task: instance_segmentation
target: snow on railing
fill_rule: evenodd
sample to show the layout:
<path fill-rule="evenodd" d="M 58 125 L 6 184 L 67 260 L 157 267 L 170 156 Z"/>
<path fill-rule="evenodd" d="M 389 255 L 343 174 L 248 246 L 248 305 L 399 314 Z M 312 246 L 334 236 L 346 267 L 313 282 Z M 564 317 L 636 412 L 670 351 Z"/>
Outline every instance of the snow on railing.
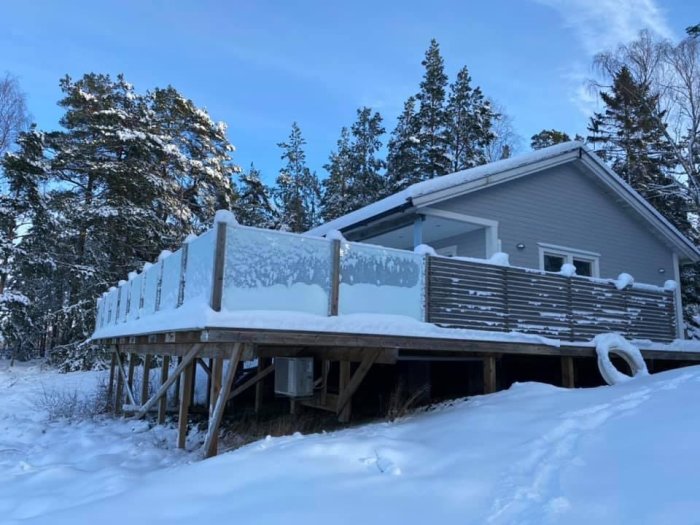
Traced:
<path fill-rule="evenodd" d="M 165 251 L 154 264 L 147 263 L 141 273 L 134 273 L 104 294 L 97 302 L 96 333 L 104 328 L 146 318 L 157 313 L 176 310 L 184 305 L 230 311 L 270 310 L 301 312 L 325 316 L 358 313 L 379 313 L 407 316 L 421 321 L 425 320 L 425 256 L 406 251 L 345 241 L 340 235 L 325 238 L 240 226 L 234 221 L 216 222 L 214 228 L 195 238 L 188 238 L 183 246 L 173 253 Z M 222 275 L 217 276 L 217 261 Z"/>

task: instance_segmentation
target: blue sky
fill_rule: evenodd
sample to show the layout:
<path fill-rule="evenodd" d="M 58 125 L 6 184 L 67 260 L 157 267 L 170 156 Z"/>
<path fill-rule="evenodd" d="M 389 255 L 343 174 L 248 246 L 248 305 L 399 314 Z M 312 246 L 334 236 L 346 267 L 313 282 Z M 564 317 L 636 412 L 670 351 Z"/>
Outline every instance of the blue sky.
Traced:
<path fill-rule="evenodd" d="M 585 88 L 593 53 L 633 38 L 643 26 L 671 40 L 683 36 L 684 27 L 700 21 L 695 0 L 553 0 L 425 1 L 407 0 L 391 2 L 356 0 L 352 2 L 314 1 L 136 1 L 36 0 L 3 4 L 0 22 L 0 71 L 5 70 L 19 77 L 35 120 L 43 130 L 55 128 L 60 117 L 58 79 L 67 73 L 76 78 L 87 72 L 124 73 L 139 91 L 171 84 L 229 126 L 229 139 L 238 148 L 234 159 L 245 168 L 253 161 L 272 182 L 281 164 L 276 143 L 286 139 L 292 121 L 298 121 L 307 140 L 308 164 L 324 177 L 323 167 L 343 125 L 351 125 L 357 106 L 368 105 L 380 111 L 390 132 L 405 99 L 417 91 L 422 73 L 420 62 L 431 38 L 439 40 L 451 79 L 461 66 L 468 65 L 474 82 L 509 113 L 526 151 L 532 134 L 546 127 L 582 133 L 596 98 Z"/>

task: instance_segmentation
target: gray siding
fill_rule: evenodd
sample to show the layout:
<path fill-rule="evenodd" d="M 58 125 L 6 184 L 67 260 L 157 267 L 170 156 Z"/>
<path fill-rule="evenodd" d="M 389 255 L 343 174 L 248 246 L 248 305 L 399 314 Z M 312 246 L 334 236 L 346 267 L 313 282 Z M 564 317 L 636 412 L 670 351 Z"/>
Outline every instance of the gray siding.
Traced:
<path fill-rule="evenodd" d="M 600 253 L 600 277 L 615 277 L 623 271 L 632 274 L 637 282 L 660 284 L 674 276 L 672 250 L 656 237 L 647 223 L 607 192 L 602 184 L 570 165 L 565 165 L 436 204 L 430 207 L 499 221 L 499 235 L 502 251 L 509 254 L 512 265 L 534 268 L 539 268 L 538 242 Z M 515 249 L 518 243 L 525 243 L 525 250 Z M 666 271 L 662 274 L 658 272 L 660 268 Z M 457 255 L 469 255 L 459 251 Z"/>

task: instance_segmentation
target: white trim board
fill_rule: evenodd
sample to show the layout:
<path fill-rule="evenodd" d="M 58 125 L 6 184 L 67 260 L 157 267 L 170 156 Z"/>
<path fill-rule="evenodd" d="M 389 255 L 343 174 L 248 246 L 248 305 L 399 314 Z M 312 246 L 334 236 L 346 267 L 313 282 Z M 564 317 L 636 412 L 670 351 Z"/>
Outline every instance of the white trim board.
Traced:
<path fill-rule="evenodd" d="M 431 216 L 443 218 L 471 224 L 476 224 L 484 227 L 485 231 L 485 258 L 489 258 L 499 251 L 501 244 L 498 235 L 498 229 L 499 223 L 498 221 L 459 213 L 450 211 L 437 209 L 428 207 L 418 208 L 418 212 L 426 216 Z"/>

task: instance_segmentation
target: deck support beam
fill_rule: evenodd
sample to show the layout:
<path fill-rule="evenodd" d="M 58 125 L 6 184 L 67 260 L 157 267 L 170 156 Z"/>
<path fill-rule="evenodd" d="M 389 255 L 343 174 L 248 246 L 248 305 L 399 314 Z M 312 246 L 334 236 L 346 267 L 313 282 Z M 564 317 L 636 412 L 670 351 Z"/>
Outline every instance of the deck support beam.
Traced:
<path fill-rule="evenodd" d="M 114 387 L 114 383 L 116 367 L 116 352 L 112 350 L 111 354 L 110 369 L 108 389 L 108 398 L 109 402 L 113 402 Z"/>
<path fill-rule="evenodd" d="M 204 451 L 205 459 L 216 455 L 218 450 L 218 433 L 225 407 L 228 401 L 231 388 L 235 377 L 242 352 L 242 344 L 236 343 L 231 351 L 229 359 L 229 365 L 222 383 L 219 383 L 219 388 L 216 396 L 213 410 L 210 414 L 207 433 L 204 446 Z M 223 369 L 223 360 L 218 360 L 222 362 L 217 366 L 216 362 L 212 370 L 214 377 L 216 374 L 216 368 Z"/>
<path fill-rule="evenodd" d="M 178 418 L 178 448 L 184 449 L 186 445 L 186 439 L 187 435 L 189 410 L 193 389 L 193 383 L 195 367 L 195 363 L 191 362 L 185 366 L 182 375 L 184 376 L 180 382 L 181 389 L 180 394 L 180 402 Z"/>
<path fill-rule="evenodd" d="M 116 388 L 114 400 L 114 413 L 118 415 L 122 410 L 122 402 L 124 382 L 123 375 L 123 371 L 121 372 L 117 369 L 116 378 Z M 114 352 L 116 366 L 120 368 L 119 365 L 120 361 L 119 348 Z"/>
<path fill-rule="evenodd" d="M 142 380 L 140 401 L 142 404 L 146 402 L 149 396 L 149 391 L 150 373 L 152 361 L 152 354 L 145 354 L 144 356 Z"/>
<path fill-rule="evenodd" d="M 175 375 L 171 382 L 169 377 L 170 355 L 164 354 L 162 357 L 161 380 L 161 389 L 163 391 L 159 399 L 159 403 L 157 421 L 160 426 L 165 423 L 167 404 L 167 392 L 168 388 L 163 389 L 163 386 L 167 384 L 169 386 L 175 379 Z"/>
<path fill-rule="evenodd" d="M 161 385 L 157 392 L 145 403 L 141 407 L 131 419 L 139 419 L 145 415 L 156 403 L 166 397 L 167 391 L 174 382 L 179 374 L 182 373 L 183 369 L 194 359 L 202 347 L 202 344 L 194 344 L 191 349 L 184 357 L 182 363 L 177 367 L 172 376 L 168 377 Z"/>
<path fill-rule="evenodd" d="M 561 359 L 562 383 L 562 386 L 566 388 L 575 388 L 575 377 L 574 358 L 570 356 L 563 356 Z"/>
<path fill-rule="evenodd" d="M 339 421 L 344 422 L 348 422 L 350 418 L 351 409 L 350 405 L 352 397 L 364 379 L 381 352 L 377 350 L 367 350 L 362 360 L 352 376 L 350 378 L 350 362 L 346 361 L 341 361 L 340 380 L 340 387 L 337 407 L 336 412 L 339 416 Z"/>
<path fill-rule="evenodd" d="M 248 382 L 252 381 L 251 385 L 255 383 L 255 399 L 254 410 L 256 414 L 259 414 L 262 408 L 264 397 L 264 379 L 270 374 L 274 372 L 274 365 L 270 363 L 270 359 L 259 357 L 258 360 L 258 373 Z M 235 390 L 243 391 L 242 387 L 246 386 L 247 383 L 241 386 Z"/>
<path fill-rule="evenodd" d="M 130 362 L 129 367 L 129 377 L 124 369 L 123 364 L 119 351 L 116 355 L 117 367 L 121 381 L 122 386 L 126 385 L 126 391 L 128 400 L 131 405 L 135 405 L 136 403 L 133 393 L 132 389 L 133 379 L 133 370 Z M 120 402 L 122 393 L 120 390 L 119 394 Z"/>
<path fill-rule="evenodd" d="M 496 392 L 497 388 L 496 365 L 496 358 L 493 356 L 487 356 L 483 358 L 483 373 L 484 393 L 488 394 Z"/>

